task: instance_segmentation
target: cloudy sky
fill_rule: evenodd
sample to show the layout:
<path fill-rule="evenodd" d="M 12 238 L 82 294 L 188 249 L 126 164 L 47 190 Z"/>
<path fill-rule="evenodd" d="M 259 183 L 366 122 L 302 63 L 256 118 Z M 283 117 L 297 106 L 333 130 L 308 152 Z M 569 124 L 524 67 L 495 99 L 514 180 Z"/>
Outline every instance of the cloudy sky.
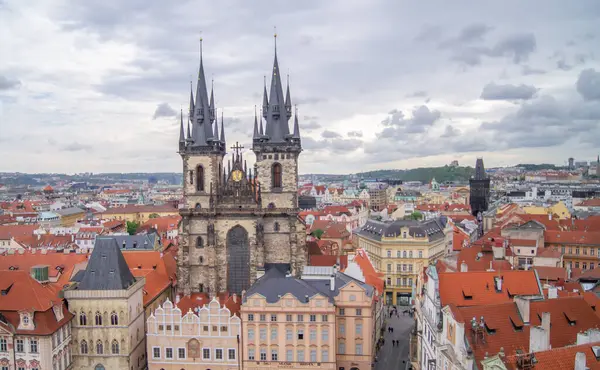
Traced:
<path fill-rule="evenodd" d="M 32 172 L 181 171 L 181 160 L 177 153 L 178 116 L 181 106 L 186 110 L 190 78 L 197 75 L 199 37 L 204 39 L 205 72 L 213 80 L 217 107 L 224 112 L 228 144 L 238 141 L 247 147 L 252 133 L 254 105 L 260 105 L 264 77 L 273 67 L 273 27 L 277 26 L 279 59 L 282 72 L 290 75 L 292 99 L 298 106 L 304 150 L 300 166 L 301 172 L 353 173 L 364 170 L 442 165 L 456 159 L 462 164 L 473 165 L 476 157 L 483 156 L 487 167 L 544 162 L 563 164 L 570 155 L 581 161 L 595 159 L 600 148 L 600 0 L 410 1 L 345 0 L 261 1 L 71 0 L 0 0 L 0 171 Z"/>

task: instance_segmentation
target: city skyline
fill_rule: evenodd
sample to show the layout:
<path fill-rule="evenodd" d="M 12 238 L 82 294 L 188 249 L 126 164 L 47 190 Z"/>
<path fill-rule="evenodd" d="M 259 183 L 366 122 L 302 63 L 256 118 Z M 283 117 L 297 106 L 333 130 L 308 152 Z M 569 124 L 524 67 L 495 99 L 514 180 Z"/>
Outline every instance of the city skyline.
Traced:
<path fill-rule="evenodd" d="M 478 5 L 459 2 L 443 9 L 413 3 L 395 4 L 353 2 L 252 4 L 252 8 L 241 2 L 229 9 L 206 2 L 191 2 L 179 5 L 96 2 L 82 4 L 65 1 L 51 7 L 41 1 L 0 3 L 1 49 L 11 51 L 12 58 L 0 62 L 0 156 L 11 159 L 0 164 L 0 171 L 39 172 L 180 172 L 177 144 L 180 105 L 186 113 L 190 75 L 198 71 L 198 37 L 204 38 L 204 60 L 207 79 L 213 77 L 217 109 L 224 112 L 228 148 L 237 141 L 249 148 L 252 135 L 254 106 L 260 106 L 264 75 L 269 75 L 273 53 L 273 25 L 277 25 L 279 59 L 289 70 L 291 90 L 298 108 L 304 150 L 300 162 L 300 173 L 353 173 L 376 169 L 428 167 L 448 164 L 455 159 L 462 165 L 473 165 L 476 157 L 484 157 L 487 168 L 528 162 L 564 164 L 569 157 L 589 161 L 597 157 L 600 110 L 600 67 L 593 52 L 600 39 L 593 26 L 600 14 L 600 6 L 590 0 L 566 5 L 557 1 Z"/>

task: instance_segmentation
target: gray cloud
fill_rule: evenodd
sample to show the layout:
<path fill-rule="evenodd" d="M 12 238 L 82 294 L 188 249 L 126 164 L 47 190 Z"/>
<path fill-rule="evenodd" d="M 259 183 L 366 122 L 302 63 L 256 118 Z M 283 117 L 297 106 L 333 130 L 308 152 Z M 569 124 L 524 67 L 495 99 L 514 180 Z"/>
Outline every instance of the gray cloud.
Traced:
<path fill-rule="evenodd" d="M 567 63 L 565 59 L 561 59 L 556 62 L 556 67 L 559 69 L 566 71 L 568 71 L 572 69 L 572 66 L 568 64 Z"/>
<path fill-rule="evenodd" d="M 542 69 L 538 69 L 530 67 L 531 66 L 524 65 L 522 68 L 522 72 L 521 70 L 522 75 L 536 75 L 545 74 L 546 72 L 546 71 Z"/>
<path fill-rule="evenodd" d="M 21 84 L 21 82 L 17 79 L 10 78 L 2 75 L 0 75 L 0 90 L 9 90 L 18 88 Z"/>
<path fill-rule="evenodd" d="M 481 94 L 480 98 L 484 100 L 527 100 L 532 98 L 536 94 L 537 90 L 534 86 L 530 86 L 522 84 L 520 85 L 512 85 L 508 84 L 504 85 L 499 85 L 492 82 L 484 86 L 483 90 Z"/>
<path fill-rule="evenodd" d="M 410 94 L 407 94 L 406 97 L 426 97 L 428 96 L 427 92 L 422 90 L 418 90 Z"/>
<path fill-rule="evenodd" d="M 89 151 L 93 149 L 91 145 L 82 144 L 77 142 L 74 142 L 63 146 L 61 146 L 61 150 L 69 152 Z"/>
<path fill-rule="evenodd" d="M 154 120 L 161 117 L 174 117 L 178 114 L 177 113 L 168 103 L 162 103 L 158 104 L 155 110 L 153 117 Z"/>
<path fill-rule="evenodd" d="M 476 43 L 484 41 L 484 39 L 487 33 L 492 30 L 492 28 L 482 23 L 475 23 L 470 25 L 466 26 L 460 30 L 459 34 L 455 37 L 447 39 L 440 43 L 439 47 L 442 48 L 454 47 L 458 47 L 469 44 Z"/>
<path fill-rule="evenodd" d="M 403 112 L 395 109 L 389 112 L 389 116 L 384 119 L 381 123 L 385 127 L 381 132 L 377 134 L 380 137 L 402 139 L 408 135 L 422 133 L 426 132 L 429 127 L 433 126 L 435 122 L 441 118 L 441 112 L 434 110 L 430 110 L 426 105 L 422 105 L 413 109 L 411 118 L 406 118 Z"/>
<path fill-rule="evenodd" d="M 600 100 L 600 72 L 598 72 L 592 68 L 590 69 L 586 69 L 580 72 L 579 76 L 576 83 L 576 88 L 580 95 L 587 101 Z"/>
<path fill-rule="evenodd" d="M 363 135 L 362 131 L 349 131 L 347 134 L 348 137 L 354 137 L 359 138 L 363 137 Z"/>
<path fill-rule="evenodd" d="M 308 121 L 310 122 L 302 123 L 300 125 L 300 129 L 310 131 L 318 129 L 322 127 L 322 125 L 315 121 Z"/>
<path fill-rule="evenodd" d="M 461 134 L 460 130 L 459 130 L 454 127 L 450 125 L 447 125 L 445 128 L 444 132 L 442 135 L 442 137 L 446 138 L 450 138 L 459 136 Z"/>
<path fill-rule="evenodd" d="M 328 130 L 324 130 L 321 135 L 322 137 L 327 139 L 340 138 L 341 136 L 339 133 Z"/>
<path fill-rule="evenodd" d="M 494 46 L 490 48 L 482 45 L 468 46 L 461 47 L 460 45 L 454 49 L 451 60 L 459 62 L 469 66 L 473 66 L 480 65 L 484 56 L 492 58 L 497 58 L 504 57 L 512 59 L 513 63 L 518 64 L 528 60 L 530 55 L 537 49 L 537 43 L 534 35 L 530 33 L 524 33 L 522 34 L 516 34 L 505 37 L 497 42 Z"/>

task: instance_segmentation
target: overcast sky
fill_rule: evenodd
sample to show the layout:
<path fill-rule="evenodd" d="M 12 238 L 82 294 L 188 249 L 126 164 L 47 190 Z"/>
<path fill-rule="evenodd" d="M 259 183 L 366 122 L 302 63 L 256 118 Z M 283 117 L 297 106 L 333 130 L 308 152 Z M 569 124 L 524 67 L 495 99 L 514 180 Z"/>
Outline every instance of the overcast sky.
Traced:
<path fill-rule="evenodd" d="M 252 134 L 254 105 L 260 105 L 264 75 L 270 73 L 273 60 L 273 27 L 277 26 L 279 63 L 282 73 L 290 74 L 292 101 L 298 106 L 303 147 L 300 164 L 301 173 L 352 173 L 365 170 L 444 165 L 455 159 L 462 165 L 474 165 L 476 157 L 482 156 L 487 167 L 546 162 L 564 164 L 571 155 L 577 160 L 594 160 L 600 151 L 600 0 L 419 1 L 333 0 L 274 1 L 52 0 L 0 0 L 0 171 L 42 172 L 181 171 L 181 160 L 177 152 L 179 110 L 188 108 L 190 77 L 197 77 L 199 38 L 203 37 L 205 73 L 214 80 L 216 104 L 224 113 L 228 147 L 238 140 L 248 148 Z"/>

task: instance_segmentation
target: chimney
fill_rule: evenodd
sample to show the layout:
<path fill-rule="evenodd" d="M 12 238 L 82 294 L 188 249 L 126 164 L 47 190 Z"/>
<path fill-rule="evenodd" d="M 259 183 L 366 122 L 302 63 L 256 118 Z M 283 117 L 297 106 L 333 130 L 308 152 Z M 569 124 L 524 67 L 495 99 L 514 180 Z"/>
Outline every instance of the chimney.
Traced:
<path fill-rule="evenodd" d="M 335 290 L 335 276 L 333 273 L 330 277 L 330 290 L 333 291 Z"/>
<path fill-rule="evenodd" d="M 495 277 L 494 278 L 494 282 L 495 288 L 497 292 L 501 292 L 502 291 L 503 277 L 501 276 L 497 276 Z"/>
<path fill-rule="evenodd" d="M 550 220 L 551 222 L 552 218 L 552 213 L 549 212 L 548 215 L 548 220 Z"/>
<path fill-rule="evenodd" d="M 464 260 L 461 263 L 460 268 L 460 272 L 468 272 L 468 266 Z"/>
<path fill-rule="evenodd" d="M 493 258 L 496 260 L 504 260 L 506 255 L 505 246 L 503 245 L 500 246 L 492 245 Z"/>
<path fill-rule="evenodd" d="M 554 299 L 558 298 L 558 289 L 555 287 L 549 287 L 548 290 L 548 299 Z"/>
<path fill-rule="evenodd" d="M 600 330 L 592 328 L 582 333 L 577 333 L 577 338 L 576 345 L 580 345 L 592 343 L 600 341 Z"/>
<path fill-rule="evenodd" d="M 175 300 L 175 304 L 178 304 L 180 301 L 180 296 L 178 295 L 176 295 Z"/>
<path fill-rule="evenodd" d="M 521 296 L 515 296 L 514 298 L 514 302 L 516 303 L 519 313 L 524 323 L 527 324 L 529 323 L 530 311 L 530 300 L 525 297 Z"/>
<path fill-rule="evenodd" d="M 237 303 L 237 298 L 238 298 L 236 293 L 233 293 L 232 298 L 233 302 L 236 303 Z"/>
<path fill-rule="evenodd" d="M 493 268 L 493 261 L 490 261 L 489 264 L 489 269 L 486 271 L 494 271 Z"/>
<path fill-rule="evenodd" d="M 586 357 L 585 353 L 581 352 L 577 352 L 575 358 L 574 370 L 585 370 L 587 369 L 586 364 Z"/>
<path fill-rule="evenodd" d="M 71 242 L 74 242 L 74 236 L 76 235 L 72 234 L 71 235 Z"/>
<path fill-rule="evenodd" d="M 532 326 L 530 329 L 530 352 L 536 352 L 545 351 L 550 349 L 550 312 L 543 312 L 542 315 L 541 326 Z"/>

